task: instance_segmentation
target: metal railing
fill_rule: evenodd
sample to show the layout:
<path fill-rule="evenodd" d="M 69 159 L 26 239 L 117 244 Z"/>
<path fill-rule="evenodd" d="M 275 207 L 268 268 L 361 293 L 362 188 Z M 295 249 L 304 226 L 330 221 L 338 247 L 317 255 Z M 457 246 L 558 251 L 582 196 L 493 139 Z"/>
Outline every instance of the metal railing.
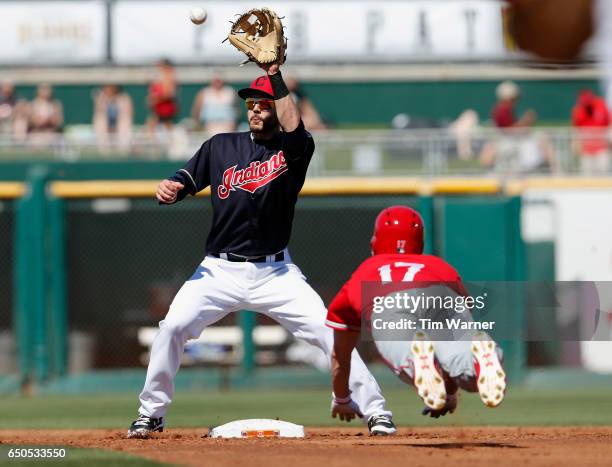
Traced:
<path fill-rule="evenodd" d="M 314 133 L 317 148 L 309 170 L 309 176 L 352 175 L 414 175 L 425 176 L 448 175 L 495 175 L 519 177 L 528 174 L 571 174 L 575 173 L 604 174 L 609 172 L 608 164 L 610 135 L 607 129 L 544 128 L 503 130 L 484 128 L 459 131 L 452 128 L 442 129 L 369 130 L 331 130 Z M 5 135 L 0 138 L 0 160 L 21 160 L 36 159 L 69 161 L 86 160 L 187 160 L 209 135 L 189 132 L 180 127 L 169 133 L 150 134 L 144 131 L 137 131 L 128 137 L 118 138 L 113 136 L 100 140 L 86 127 L 80 127 L 61 134 L 30 135 L 25 139 L 16 139 Z"/>

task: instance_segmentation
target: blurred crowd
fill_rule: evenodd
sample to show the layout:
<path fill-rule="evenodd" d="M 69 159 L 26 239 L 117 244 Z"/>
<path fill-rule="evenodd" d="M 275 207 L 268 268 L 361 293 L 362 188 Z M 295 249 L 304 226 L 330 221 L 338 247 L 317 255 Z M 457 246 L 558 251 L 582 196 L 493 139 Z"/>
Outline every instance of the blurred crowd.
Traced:
<path fill-rule="evenodd" d="M 482 128 L 478 114 L 472 109 L 465 110 L 455 121 L 439 121 L 400 114 L 393 119 L 392 127 L 396 129 L 431 128 L 446 128 L 456 143 L 456 156 L 463 161 L 475 160 L 482 167 L 505 173 L 559 172 L 559 161 L 555 154 L 555 145 L 546 132 L 538 129 L 536 112 L 530 109 L 518 115 L 521 88 L 511 80 L 498 84 L 495 92 L 496 102 L 491 110 L 487 127 L 497 129 L 494 136 L 485 141 L 474 141 L 475 130 Z M 177 125 L 180 111 L 179 100 L 180 87 L 173 63 L 162 59 L 156 66 L 156 74 L 149 84 L 146 99 L 148 114 L 145 126 L 137 131 L 146 134 L 150 141 L 168 141 L 188 131 L 201 131 L 210 136 L 219 133 L 246 130 L 245 123 L 240 123 L 241 112 L 236 92 L 218 73 L 212 77 L 209 83 L 198 91 L 191 105 L 190 117 Z M 9 135 L 15 141 L 27 141 L 29 146 L 42 148 L 53 143 L 54 137 L 64 130 L 64 114 L 62 104 L 53 94 L 53 88 L 48 84 L 38 85 L 34 98 L 30 101 L 17 97 L 14 83 L 6 80 L 0 84 L 0 134 Z M 579 93 L 571 113 L 572 124 L 575 128 L 571 149 L 578 157 L 580 168 L 584 174 L 597 174 L 608 173 L 610 169 L 610 112 L 605 100 L 590 90 L 584 90 Z M 132 153 L 134 137 L 134 101 L 118 84 L 107 83 L 94 92 L 92 126 L 96 144 L 100 152 Z M 306 128 L 311 131 L 324 130 L 328 127 L 296 78 L 288 76 L 285 81 L 301 111 Z"/>
<path fill-rule="evenodd" d="M 240 110 L 236 91 L 224 81 L 220 74 L 215 74 L 211 79 L 209 84 L 198 91 L 191 106 L 190 119 L 185 126 L 194 131 L 203 131 L 209 137 L 219 133 L 230 132 L 242 129 L 239 124 Z M 133 121 L 133 105 L 130 96 L 123 92 L 119 86 L 110 84 L 102 87 L 95 97 L 94 126 L 97 138 L 102 147 L 109 148 L 113 139 L 120 149 L 127 149 L 132 131 Z M 175 69 L 169 60 L 161 60 L 157 67 L 157 75 L 148 87 L 147 102 L 149 113 L 145 127 L 151 138 L 156 138 L 161 130 L 170 135 L 176 134 L 177 130 L 176 125 L 180 109 L 178 96 L 179 86 Z M 287 77 L 287 85 L 301 109 L 305 126 L 310 130 L 319 130 L 325 128 L 316 110 L 295 78 Z"/>
<path fill-rule="evenodd" d="M 447 128 L 455 143 L 456 153 L 459 159 L 465 161 L 477 159 L 480 166 L 494 170 L 499 173 L 514 174 L 537 173 L 560 173 L 559 160 L 556 153 L 556 146 L 547 133 L 537 126 L 537 114 L 534 109 L 529 109 L 518 115 L 519 102 L 521 98 L 521 88 L 513 81 L 503 81 L 497 86 L 495 92 L 496 102 L 492 108 L 486 126 L 482 126 L 477 112 L 472 109 L 465 110 L 453 121 L 434 121 L 402 114 L 396 115 L 392 121 L 392 127 L 399 129 Z M 610 113 L 606 100 L 592 91 L 584 89 L 578 94 L 575 104 L 571 111 L 571 123 L 575 131 L 571 139 L 571 151 L 578 159 L 580 171 L 585 175 L 608 174 L 610 169 L 610 144 L 612 137 L 610 125 Z M 491 128 L 496 130 L 486 141 L 475 141 L 476 129 Z"/>
<path fill-rule="evenodd" d="M 166 140 L 186 130 L 201 131 L 210 136 L 219 133 L 245 129 L 240 124 L 240 109 L 236 91 L 217 74 L 212 77 L 209 84 L 198 91 L 191 106 L 190 118 L 177 125 L 180 111 L 179 100 L 180 87 L 173 64 L 166 59 L 157 63 L 155 78 L 149 84 L 146 99 L 148 115 L 144 129 L 151 139 Z M 53 97 L 53 88 L 46 83 L 38 86 L 35 98 L 30 101 L 17 97 L 14 83 L 5 80 L 0 87 L 0 135 L 10 136 L 13 141 L 26 141 L 34 147 L 53 143 L 53 137 L 64 130 L 63 108 L 61 102 Z M 134 103 L 131 96 L 118 84 L 106 83 L 93 93 L 93 108 L 92 125 L 98 147 L 104 153 L 115 151 L 129 153 L 135 132 L 134 117 Z M 318 112 L 296 79 L 289 76 L 285 81 L 301 110 L 306 128 L 310 130 L 320 130 L 326 128 Z"/>
<path fill-rule="evenodd" d="M 520 89 L 514 82 L 505 81 L 496 88 L 497 102 L 492 111 L 492 118 L 495 125 L 502 133 L 510 129 L 512 138 L 502 137 L 495 142 L 487 143 L 480 154 L 482 165 L 492 166 L 498 159 L 503 159 L 505 152 L 518 155 L 513 160 L 518 163 L 520 171 L 525 172 L 537 171 L 543 169 L 558 173 L 558 161 L 555 155 L 554 146 L 546 134 L 534 128 L 537 118 L 536 112 L 532 109 L 527 110 L 519 117 L 516 113 L 516 108 L 520 95 Z M 610 114 L 605 99 L 588 90 L 584 90 L 579 93 L 571 114 L 572 125 L 576 130 L 576 137 L 572 140 L 573 152 L 578 155 L 581 172 L 588 175 L 608 173 L 610 157 L 609 149 L 610 141 Z"/>
<path fill-rule="evenodd" d="M 0 84 L 0 132 L 12 134 L 14 138 L 22 140 L 29 136 L 30 141 L 35 145 L 46 143 L 51 135 L 61 131 L 64 122 L 62 103 L 54 98 L 52 87 L 47 84 L 38 85 L 35 97 L 30 101 L 18 98 L 15 91 L 15 85 L 10 81 L 5 81 Z"/>

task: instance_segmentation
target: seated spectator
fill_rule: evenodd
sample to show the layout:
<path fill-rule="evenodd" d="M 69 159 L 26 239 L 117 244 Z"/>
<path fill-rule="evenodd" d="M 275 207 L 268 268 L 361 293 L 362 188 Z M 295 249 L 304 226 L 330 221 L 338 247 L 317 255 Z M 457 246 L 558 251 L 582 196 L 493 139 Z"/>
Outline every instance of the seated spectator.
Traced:
<path fill-rule="evenodd" d="M 158 77 L 150 84 L 147 99 L 148 106 L 151 112 L 147 122 L 148 130 L 153 134 L 158 124 L 162 123 L 167 130 L 171 131 L 174 126 L 174 121 L 178 113 L 178 102 L 177 98 L 178 86 L 174 67 L 169 60 L 164 59 L 158 62 Z"/>
<path fill-rule="evenodd" d="M 61 132 L 64 121 L 63 112 L 63 107 L 60 101 L 53 98 L 53 92 L 52 87 L 48 84 L 40 84 L 37 89 L 37 95 L 31 102 L 28 107 L 28 130 L 30 134 L 30 138 L 34 145 L 44 145 L 53 142 L 57 133 Z"/>
<path fill-rule="evenodd" d="M 317 110 L 300 85 L 299 81 L 293 77 L 287 77 L 285 80 L 287 87 L 298 106 L 301 113 L 302 120 L 306 129 L 310 131 L 317 130 L 323 130 L 328 128 L 322 120 Z"/>
<path fill-rule="evenodd" d="M 449 126 L 449 132 L 455 139 L 458 158 L 461 160 L 469 160 L 473 158 L 474 152 L 473 147 L 472 132 L 479 126 L 479 117 L 476 111 L 472 109 L 465 109 Z"/>
<path fill-rule="evenodd" d="M 515 116 L 515 106 L 520 96 L 520 90 L 516 83 L 509 81 L 505 81 L 498 85 L 496 90 L 497 102 L 492 111 L 492 117 L 495 123 L 498 128 L 510 128 L 531 127 L 535 123 L 536 115 L 533 110 L 527 110 L 518 120 Z"/>
<path fill-rule="evenodd" d="M 6 80 L 0 84 L 0 134 L 6 134 L 18 138 L 23 138 L 27 131 L 27 103 L 23 100 L 17 98 L 14 84 L 10 81 Z"/>
<path fill-rule="evenodd" d="M 226 85 L 222 78 L 218 76 L 214 76 L 211 80 L 210 85 L 200 90 L 196 96 L 192 109 L 192 117 L 197 123 L 198 127 L 208 133 L 209 137 L 219 133 L 225 133 L 235 131 L 236 127 L 236 93 L 231 87 Z"/>
<path fill-rule="evenodd" d="M 94 107 L 93 124 L 99 147 L 102 152 L 108 152 L 115 142 L 118 149 L 124 151 L 129 151 L 133 120 L 133 108 L 132 101 L 129 95 L 121 91 L 120 86 L 113 84 L 106 84 L 94 96 Z"/>
<path fill-rule="evenodd" d="M 481 150 L 480 157 L 481 164 L 486 167 L 493 167 L 496 171 L 507 175 L 554 171 L 558 170 L 553 145 L 547 136 L 533 131 L 532 129 L 537 117 L 535 111 L 529 109 L 518 119 L 515 114 L 515 107 L 520 96 L 520 90 L 517 84 L 509 80 L 499 84 L 496 89 L 497 102 L 492 111 L 491 116 L 496 127 L 503 131 L 495 139 L 486 143 Z"/>
<path fill-rule="evenodd" d="M 577 140 L 575 146 L 580 156 L 580 162 L 582 173 L 589 175 L 600 173 L 607 173 L 609 169 L 610 156 L 609 152 L 608 129 L 610 125 L 610 114 L 605 100 L 588 90 L 584 90 L 579 95 L 576 103 L 572 111 L 572 125 L 577 128 Z"/>

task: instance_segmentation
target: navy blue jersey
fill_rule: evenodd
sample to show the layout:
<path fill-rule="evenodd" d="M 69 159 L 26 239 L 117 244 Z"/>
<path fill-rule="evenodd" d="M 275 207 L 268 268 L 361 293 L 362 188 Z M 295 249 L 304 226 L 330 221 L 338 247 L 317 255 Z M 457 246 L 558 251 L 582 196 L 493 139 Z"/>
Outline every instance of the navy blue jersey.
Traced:
<path fill-rule="evenodd" d="M 177 202 L 189 194 L 193 195 L 210 185 L 213 211 L 212 226 L 206 243 L 207 253 L 233 253 L 246 256 L 270 255 L 281 251 L 288 245 L 297 197 L 303 185 L 308 165 L 314 152 L 314 140 L 301 123 L 294 132 L 282 132 L 270 140 L 257 140 L 248 132 L 219 134 L 206 141 L 187 164 L 169 179 L 182 183 L 185 187 L 178 193 Z"/>

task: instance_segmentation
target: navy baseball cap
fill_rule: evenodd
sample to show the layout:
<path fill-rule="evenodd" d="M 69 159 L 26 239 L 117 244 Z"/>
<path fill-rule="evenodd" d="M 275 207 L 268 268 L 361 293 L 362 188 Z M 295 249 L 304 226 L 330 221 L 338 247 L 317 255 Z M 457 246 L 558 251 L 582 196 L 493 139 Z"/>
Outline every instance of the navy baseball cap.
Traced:
<path fill-rule="evenodd" d="M 255 79 L 248 88 L 244 88 L 238 91 L 238 95 L 243 99 L 246 99 L 250 97 L 257 97 L 261 98 L 274 99 L 274 92 L 271 84 L 268 75 L 262 75 Z"/>

